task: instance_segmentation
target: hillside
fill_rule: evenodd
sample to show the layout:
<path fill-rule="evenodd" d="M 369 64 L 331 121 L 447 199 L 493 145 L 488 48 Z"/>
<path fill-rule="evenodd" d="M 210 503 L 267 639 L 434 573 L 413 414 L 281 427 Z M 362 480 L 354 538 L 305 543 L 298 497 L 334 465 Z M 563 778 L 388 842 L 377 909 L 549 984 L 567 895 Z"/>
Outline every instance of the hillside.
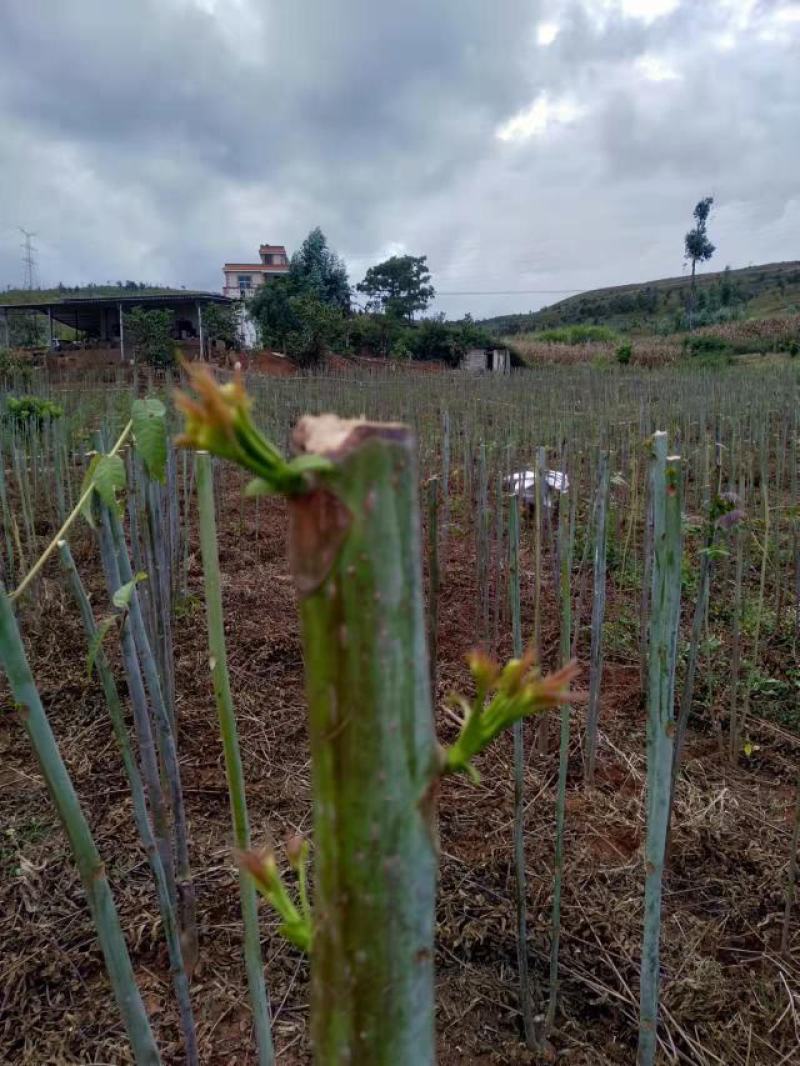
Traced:
<path fill-rule="evenodd" d="M 542 330 L 572 324 L 604 325 L 620 331 L 669 333 L 685 328 L 691 281 L 689 275 L 680 276 L 587 291 L 568 298 L 533 313 L 499 316 L 484 320 L 481 324 L 495 333 L 512 334 Z M 800 310 L 800 260 L 699 274 L 697 278 L 697 311 L 695 324 L 702 326 L 746 317 L 791 314 Z"/>

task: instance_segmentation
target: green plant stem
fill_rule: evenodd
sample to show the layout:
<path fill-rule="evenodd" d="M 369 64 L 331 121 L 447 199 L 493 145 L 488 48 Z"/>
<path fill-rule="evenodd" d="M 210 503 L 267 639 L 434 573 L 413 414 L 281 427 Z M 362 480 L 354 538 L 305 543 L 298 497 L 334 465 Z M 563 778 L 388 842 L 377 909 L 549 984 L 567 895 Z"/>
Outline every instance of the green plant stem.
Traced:
<path fill-rule="evenodd" d="M 200 538 L 205 588 L 209 652 L 209 660 L 223 746 L 235 845 L 241 852 L 250 848 L 250 833 L 244 776 L 235 714 L 230 685 L 222 606 L 211 458 L 207 452 L 199 452 L 196 457 L 196 475 Z M 244 937 L 244 951 L 248 986 L 256 1036 L 260 1066 L 271 1066 L 274 1060 L 269 1004 L 264 977 L 255 886 L 252 877 L 240 868 L 239 885 Z"/>
<path fill-rule="evenodd" d="M 709 513 L 705 542 L 700 564 L 699 585 L 692 624 L 681 700 L 674 743 L 668 814 L 666 849 L 669 852 L 673 807 L 677 780 L 681 768 L 686 732 L 693 699 L 700 641 L 710 593 L 712 564 L 712 554 L 716 530 L 713 515 Z"/>
<path fill-rule="evenodd" d="M 546 1020 L 546 1031 L 550 1032 L 555 1022 L 558 998 L 562 884 L 564 868 L 564 839 L 566 804 L 566 789 L 569 753 L 571 707 L 567 704 L 563 704 L 560 713 L 559 763 L 556 802 L 556 827 L 551 927 L 550 966 L 549 971 L 549 993 Z M 564 495 L 560 503 L 558 533 L 560 573 L 559 589 L 560 605 L 560 665 L 565 666 L 571 658 L 571 586 L 572 542 L 569 529 L 570 496 Z"/>
<path fill-rule="evenodd" d="M 527 936 L 527 886 L 524 838 L 525 811 L 524 802 L 524 741 L 523 722 L 519 719 L 513 723 L 514 764 L 514 823 L 513 834 L 517 928 L 517 954 L 520 1010 L 522 1015 L 525 1041 L 528 1048 L 534 1050 L 538 1047 L 530 990 Z M 509 590 L 511 606 L 513 650 L 514 656 L 518 659 L 522 654 L 521 609 L 520 598 L 520 535 L 519 498 L 515 494 L 510 500 L 509 534 Z"/>
<path fill-rule="evenodd" d="M 131 747 L 117 687 L 104 650 L 100 646 L 95 657 L 94 664 L 103 689 L 107 707 L 125 771 L 130 787 L 136 826 L 153 873 L 170 961 L 170 965 L 186 1048 L 186 1062 L 192 1066 L 199 1062 L 196 1033 L 187 978 L 184 969 L 178 924 L 168 881 L 148 816 L 144 786 Z M 63 540 L 59 545 L 59 554 L 74 598 L 79 609 L 86 634 L 90 645 L 97 635 L 97 628 L 88 598 L 67 542 Z"/>
<path fill-rule="evenodd" d="M 606 591 L 606 550 L 607 546 L 606 523 L 609 492 L 609 455 L 604 452 L 599 459 L 593 577 L 593 594 L 591 628 L 590 667 L 590 686 L 586 730 L 586 784 L 594 784 L 600 710 L 600 697 L 603 663 L 603 646 L 602 641 Z"/>
<path fill-rule="evenodd" d="M 319 487 L 290 499 L 290 560 L 300 600 L 313 771 L 315 875 L 311 1005 L 314 1058 L 320 1064 L 368 1063 L 372 1066 L 430 1066 L 434 1060 L 433 987 L 433 945 L 436 860 L 434 829 L 438 755 L 432 721 L 422 585 L 421 546 L 413 436 L 405 426 L 304 418 L 295 430 L 296 447 L 331 458 L 333 468 Z"/>
<path fill-rule="evenodd" d="M 653 437 L 651 467 L 651 493 L 653 501 L 653 534 L 654 552 L 648 668 L 647 777 L 647 832 L 645 848 L 645 900 L 641 976 L 638 1066 L 654 1066 L 656 1052 L 660 973 L 659 954 L 661 923 L 662 883 L 673 751 L 674 717 L 673 713 L 675 668 L 680 607 L 681 577 L 681 468 L 679 456 L 667 457 L 667 433 L 656 432 Z"/>
<path fill-rule="evenodd" d="M 198 943 L 195 906 L 195 894 L 189 858 L 188 830 L 180 768 L 172 725 L 164 696 L 156 659 L 146 630 L 138 592 L 134 586 L 130 600 L 128 619 L 144 677 L 145 682 L 154 712 L 160 753 L 164 771 L 169 787 L 175 839 L 175 879 L 180 910 L 184 961 L 191 974 L 198 957 Z M 101 511 L 110 524 L 111 535 L 122 583 L 127 584 L 134 579 L 121 522 L 115 510 L 104 505 Z"/>
<path fill-rule="evenodd" d="M 439 547 L 439 512 L 440 508 L 439 477 L 433 477 L 427 483 L 428 551 L 428 569 L 429 585 L 428 608 L 428 652 L 430 660 L 430 680 L 432 697 L 435 703 L 437 695 L 439 600 L 440 578 Z"/>
<path fill-rule="evenodd" d="M 738 729 L 739 735 L 745 732 L 749 714 L 751 693 L 754 675 L 758 667 L 759 654 L 769 552 L 770 528 L 770 516 L 766 462 L 762 454 L 761 486 L 764 526 L 763 544 L 761 548 L 761 563 L 752 655 L 747 673 L 741 719 Z"/>
<path fill-rule="evenodd" d="M 159 773 L 158 760 L 140 665 L 128 616 L 122 618 L 120 633 L 120 645 L 132 708 L 142 774 L 147 793 L 154 833 L 169 891 L 170 899 L 174 902 L 176 895 L 174 865 L 169 821 Z M 99 511 L 99 502 L 96 497 L 93 504 L 98 519 L 100 548 L 109 597 L 122 585 L 117 558 L 113 547 L 110 526 L 107 516 Z"/>
<path fill-rule="evenodd" d="M 546 449 L 541 446 L 537 448 L 535 468 L 536 477 L 535 484 L 535 501 L 536 505 L 534 543 L 534 606 L 533 645 L 537 661 L 541 663 L 542 651 L 542 633 L 541 626 L 542 604 L 542 553 L 547 491 L 545 482 L 546 472 Z M 538 753 L 543 756 L 547 756 L 549 749 L 549 734 L 550 724 L 548 716 L 543 716 L 538 725 L 536 743 Z"/>
<path fill-rule="evenodd" d="M 125 1024 L 137 1066 L 151 1066 L 161 1061 L 137 984 L 102 860 L 98 852 L 45 712 L 28 663 L 10 600 L 0 585 L 0 655 L 21 720 L 34 749 L 52 800 L 68 838 L 79 871 L 100 942 L 113 991 Z"/>

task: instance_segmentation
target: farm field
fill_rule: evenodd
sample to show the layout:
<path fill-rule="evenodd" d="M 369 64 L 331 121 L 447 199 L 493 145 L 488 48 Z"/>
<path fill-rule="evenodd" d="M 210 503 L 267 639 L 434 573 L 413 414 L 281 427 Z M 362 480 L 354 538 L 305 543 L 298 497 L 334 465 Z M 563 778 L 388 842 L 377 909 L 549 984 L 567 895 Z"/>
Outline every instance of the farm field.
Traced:
<path fill-rule="evenodd" d="M 519 562 L 522 639 L 537 645 L 546 672 L 562 665 L 563 544 L 570 541 L 568 644 L 582 671 L 573 685 L 568 751 L 558 1011 L 538 1057 L 524 1047 L 518 990 L 514 852 L 514 745 L 509 731 L 475 761 L 481 780 L 445 777 L 439 799 L 440 874 L 436 920 L 437 1045 L 440 1063 L 564 1062 L 581 1066 L 624 1066 L 636 1058 L 646 827 L 646 701 L 641 655 L 650 614 L 647 503 L 648 439 L 663 430 L 683 472 L 681 594 L 674 706 L 690 712 L 664 883 L 660 1062 L 765 1066 L 796 1061 L 800 974 L 800 913 L 785 913 L 800 753 L 800 468 L 800 378 L 793 363 L 725 369 L 543 365 L 502 378 L 353 371 L 280 378 L 246 375 L 256 425 L 287 454 L 293 425 L 306 412 L 406 422 L 416 430 L 427 606 L 431 611 L 432 563 L 438 570 L 434 708 L 440 743 L 457 739 L 448 693 L 471 691 L 465 654 L 478 645 L 502 662 L 513 655 L 508 474 L 538 466 L 567 473 L 570 491 L 537 509 L 522 506 Z M 169 446 L 165 487 L 155 487 L 128 449 L 124 525 L 135 568 L 150 572 L 141 592 L 165 691 L 171 694 L 196 899 L 199 954 L 190 985 L 201 1063 L 256 1063 L 241 947 L 241 922 L 223 754 L 209 670 L 193 454 Z M 133 1062 L 73 861 L 3 676 L 0 728 L 0 1060 L 24 1064 Z M 311 838 L 311 775 L 297 600 L 286 556 L 287 506 L 279 497 L 245 498 L 246 475 L 215 460 L 214 478 L 225 633 L 254 844 L 273 842 L 285 869 L 281 842 L 298 831 Z M 146 1008 L 166 1063 L 183 1062 L 181 1033 L 159 910 L 101 686 L 87 666 L 87 638 L 56 555 L 19 601 L 18 620 L 42 700 L 106 868 Z M 4 419 L 2 431 L 3 578 L 13 589 L 47 545 L 77 499 L 98 431 L 105 452 L 120 434 L 136 394 L 163 396 L 173 436 L 181 428 L 164 381 L 131 382 L 109 378 L 36 386 L 59 410 Z M 547 1006 L 559 759 L 558 709 L 524 725 L 524 828 L 530 994 L 537 1018 Z M 279 1063 L 310 1062 L 308 962 L 278 935 L 278 916 L 260 901 L 260 927 Z M 82 519 L 66 537 L 99 623 L 111 610 L 96 535 Z M 129 715 L 130 696 L 117 631 L 103 643 Z M 586 780 L 590 707 L 599 714 L 593 780 Z M 2 401 L 24 391 L 8 379 Z M 438 506 L 429 508 L 431 479 L 437 479 Z M 434 513 L 438 528 L 432 554 L 429 523 Z"/>

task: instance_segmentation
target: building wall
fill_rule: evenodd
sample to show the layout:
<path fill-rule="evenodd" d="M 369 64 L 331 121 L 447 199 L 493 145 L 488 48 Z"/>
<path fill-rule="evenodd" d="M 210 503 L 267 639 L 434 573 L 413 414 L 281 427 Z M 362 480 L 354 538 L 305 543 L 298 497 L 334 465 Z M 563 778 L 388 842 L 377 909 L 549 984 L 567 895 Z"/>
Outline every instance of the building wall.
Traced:
<path fill-rule="evenodd" d="M 506 374 L 510 372 L 510 354 L 507 349 L 492 349 L 474 348 L 467 351 L 462 362 L 462 369 L 472 373 L 490 372 Z"/>
<path fill-rule="evenodd" d="M 288 271 L 288 266 L 282 269 L 276 269 L 267 273 L 256 270 L 224 270 L 224 279 L 223 295 L 235 298 L 239 298 L 240 292 L 238 280 L 240 276 L 249 276 L 251 280 L 250 294 L 273 277 L 285 275 Z"/>

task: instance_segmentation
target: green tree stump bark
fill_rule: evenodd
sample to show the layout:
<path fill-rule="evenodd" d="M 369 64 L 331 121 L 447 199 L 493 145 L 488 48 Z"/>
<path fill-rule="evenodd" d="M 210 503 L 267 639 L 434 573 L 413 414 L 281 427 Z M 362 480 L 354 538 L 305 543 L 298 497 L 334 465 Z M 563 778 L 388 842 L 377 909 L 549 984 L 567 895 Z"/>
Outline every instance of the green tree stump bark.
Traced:
<path fill-rule="evenodd" d="M 312 958 L 312 1039 L 317 1063 L 423 1066 L 434 1061 L 433 950 L 436 859 L 434 812 L 439 763 L 432 719 L 421 573 L 421 540 L 412 432 L 405 426 L 348 422 L 324 416 L 303 418 L 294 432 L 297 451 L 329 458 L 334 467 L 322 486 L 290 499 L 290 560 L 300 600 L 313 768 L 315 864 L 314 928 Z"/>

